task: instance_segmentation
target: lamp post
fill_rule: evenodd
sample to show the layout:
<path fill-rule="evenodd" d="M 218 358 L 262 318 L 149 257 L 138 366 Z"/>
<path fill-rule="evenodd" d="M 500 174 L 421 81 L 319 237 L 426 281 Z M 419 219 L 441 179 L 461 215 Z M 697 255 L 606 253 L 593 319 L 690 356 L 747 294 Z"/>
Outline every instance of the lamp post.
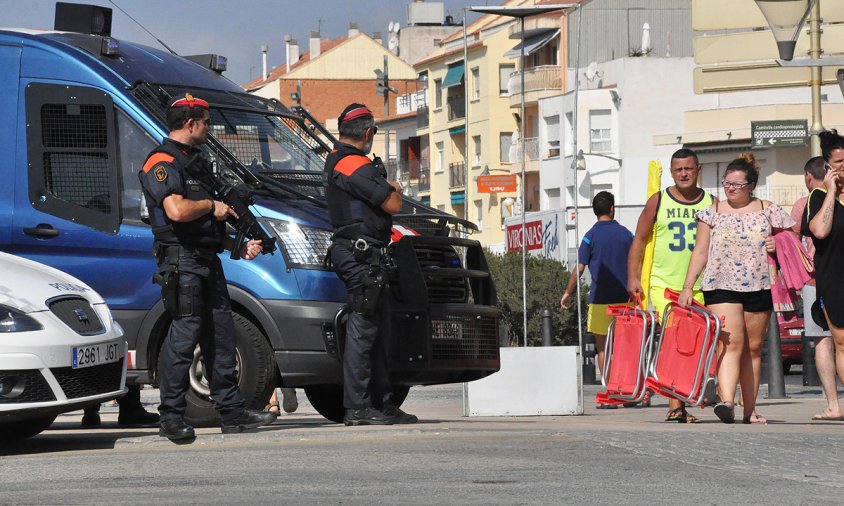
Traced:
<path fill-rule="evenodd" d="M 822 64 L 820 57 L 821 53 L 820 0 L 755 0 L 756 4 L 767 21 L 776 41 L 782 65 L 789 66 L 809 66 L 811 71 L 809 83 L 811 87 L 812 121 L 810 129 L 811 140 L 810 147 L 812 156 L 820 156 L 821 152 L 818 134 L 823 131 L 821 106 Z M 797 40 L 808 16 L 810 20 L 810 58 L 808 62 L 801 62 L 787 63 L 792 61 Z"/>
<path fill-rule="evenodd" d="M 528 342 L 527 333 L 527 303 L 526 270 L 526 218 L 525 214 L 527 193 L 526 185 L 525 150 L 525 103 L 524 72 L 525 52 L 524 48 L 525 34 L 525 17 L 548 13 L 564 9 L 579 8 L 580 4 L 571 3 L 567 4 L 532 5 L 526 6 L 506 6 L 494 7 L 482 6 L 470 7 L 469 11 L 515 18 L 520 20 L 520 32 L 521 92 L 520 121 L 521 151 L 521 198 L 522 202 L 521 211 L 522 215 L 521 226 L 522 278 L 523 306 L 523 344 L 526 348 Z"/>

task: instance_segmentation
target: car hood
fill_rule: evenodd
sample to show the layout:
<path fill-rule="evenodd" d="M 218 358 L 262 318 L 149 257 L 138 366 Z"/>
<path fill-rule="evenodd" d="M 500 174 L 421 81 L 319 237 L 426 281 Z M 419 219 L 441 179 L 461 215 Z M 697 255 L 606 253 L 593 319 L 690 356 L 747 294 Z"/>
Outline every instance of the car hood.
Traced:
<path fill-rule="evenodd" d="M 0 252 L 0 304 L 16 309 L 25 313 L 48 310 L 47 301 L 59 296 L 75 296 L 87 299 L 90 304 L 99 304 L 104 303 L 103 299 L 90 287 L 76 278 L 51 267 L 20 257 Z"/>

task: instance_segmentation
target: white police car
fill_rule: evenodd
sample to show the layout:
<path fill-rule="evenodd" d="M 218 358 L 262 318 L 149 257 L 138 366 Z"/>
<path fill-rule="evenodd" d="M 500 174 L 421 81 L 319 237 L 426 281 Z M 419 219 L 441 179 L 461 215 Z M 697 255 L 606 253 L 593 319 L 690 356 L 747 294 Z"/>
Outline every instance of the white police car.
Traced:
<path fill-rule="evenodd" d="M 126 345 L 121 327 L 116 323 L 103 299 L 89 287 L 77 279 L 53 268 L 19 257 L 0 252 L 0 440 L 11 440 L 31 437 L 46 429 L 60 413 L 77 410 L 125 394 L 126 362 Z"/>

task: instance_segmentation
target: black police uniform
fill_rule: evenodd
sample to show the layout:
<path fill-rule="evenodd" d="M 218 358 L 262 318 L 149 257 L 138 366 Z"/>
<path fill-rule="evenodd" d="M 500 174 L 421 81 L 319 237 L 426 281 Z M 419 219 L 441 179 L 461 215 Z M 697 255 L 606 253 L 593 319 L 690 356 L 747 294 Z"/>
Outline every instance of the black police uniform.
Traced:
<path fill-rule="evenodd" d="M 386 342 L 381 330 L 387 328 L 387 297 L 382 296 L 386 286 L 386 248 L 389 242 L 392 225 L 392 216 L 380 207 L 395 189 L 387 182 L 385 173 L 381 173 L 362 151 L 348 144 L 338 143 L 327 158 L 325 168 L 325 181 L 330 220 L 334 229 L 333 243 L 329 251 L 331 261 L 337 274 L 346 286 L 352 310 L 348 316 L 343 359 L 344 363 L 344 408 L 356 410 L 373 407 L 379 409 L 394 403 L 387 367 Z"/>
<path fill-rule="evenodd" d="M 244 413 L 245 404 L 237 384 L 234 329 L 227 286 L 218 253 L 222 251 L 225 234 L 225 222 L 215 220 L 212 212 L 191 222 L 172 222 L 163 209 L 164 198 L 174 193 L 193 201 L 212 200 L 211 190 L 189 175 L 186 168 L 192 157 L 202 151 L 168 138 L 149 155 L 139 175 L 147 205 L 155 240 L 154 253 L 158 266 L 157 278 L 162 285 L 162 297 L 173 318 L 169 331 L 161 350 L 160 385 L 161 403 L 159 407 L 162 423 L 179 419 L 185 414 L 190 367 L 197 342 L 201 349 L 210 383 L 211 396 L 224 424 Z"/>

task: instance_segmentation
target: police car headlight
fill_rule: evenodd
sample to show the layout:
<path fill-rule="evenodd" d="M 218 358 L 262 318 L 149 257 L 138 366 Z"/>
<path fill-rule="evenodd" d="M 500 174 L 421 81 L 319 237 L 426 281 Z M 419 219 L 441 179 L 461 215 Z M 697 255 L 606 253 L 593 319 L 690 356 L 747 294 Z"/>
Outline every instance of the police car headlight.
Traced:
<path fill-rule="evenodd" d="M 330 243 L 331 231 L 325 229 L 303 226 L 292 222 L 265 218 L 264 222 L 278 239 L 284 252 L 285 258 L 294 266 L 316 268 L 322 268 L 325 256 Z"/>
<path fill-rule="evenodd" d="M 23 332 L 39 330 L 43 328 L 36 320 L 20 311 L 6 306 L 0 306 L 0 332 Z"/>

